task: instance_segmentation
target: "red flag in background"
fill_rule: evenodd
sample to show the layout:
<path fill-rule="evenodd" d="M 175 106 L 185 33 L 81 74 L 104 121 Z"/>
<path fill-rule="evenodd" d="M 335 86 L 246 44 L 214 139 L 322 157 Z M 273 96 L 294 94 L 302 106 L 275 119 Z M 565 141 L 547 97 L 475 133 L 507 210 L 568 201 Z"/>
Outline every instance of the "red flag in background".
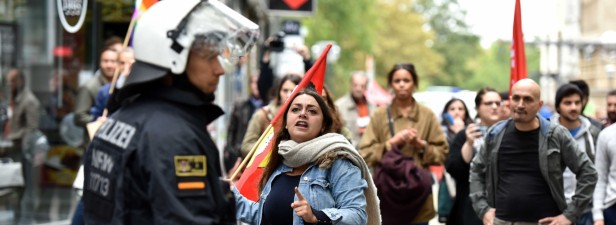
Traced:
<path fill-rule="evenodd" d="M 391 94 L 386 90 L 379 85 L 377 81 L 373 79 L 374 80 L 371 80 L 365 93 L 364 94 L 366 97 L 368 102 L 380 106 L 385 106 L 389 104 L 393 98 Z"/>
<path fill-rule="evenodd" d="M 520 4 L 520 0 L 516 0 L 515 7 L 514 19 L 513 30 L 513 36 L 511 50 L 511 61 L 510 78 L 509 93 L 511 93 L 511 89 L 513 85 L 519 80 L 527 78 L 527 70 L 525 54 L 524 42 L 522 28 L 522 24 Z"/>
<path fill-rule="evenodd" d="M 281 118 L 292 100 L 297 93 L 305 88 L 311 83 L 314 85 L 317 92 L 321 94 L 323 86 L 327 61 L 326 63 L 327 54 L 331 48 L 331 44 L 329 44 L 311 68 L 307 71 L 302 80 L 295 88 L 292 93 L 279 110 L 278 112 L 252 149 L 251 152 L 254 152 L 250 158 L 242 175 L 239 180 L 235 184 L 240 193 L 246 198 L 255 202 L 259 201 L 258 190 L 258 184 L 262 176 L 264 167 L 267 165 L 273 144 L 276 138 L 275 133 L 282 128 L 282 122 Z"/>

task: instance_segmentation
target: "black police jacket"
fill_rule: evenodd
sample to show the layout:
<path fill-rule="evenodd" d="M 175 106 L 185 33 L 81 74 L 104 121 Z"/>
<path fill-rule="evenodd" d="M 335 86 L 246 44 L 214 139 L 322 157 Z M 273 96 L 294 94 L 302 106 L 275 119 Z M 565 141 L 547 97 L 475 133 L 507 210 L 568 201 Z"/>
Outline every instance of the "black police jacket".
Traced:
<path fill-rule="evenodd" d="M 90 225 L 107 224 L 234 224 L 234 206 L 228 186 L 220 180 L 221 170 L 218 151 L 206 128 L 209 123 L 223 114 L 222 110 L 196 90 L 186 91 L 171 87 L 160 87 L 155 90 L 141 95 L 130 104 L 123 107 L 106 120 L 97 132 L 84 156 L 84 166 L 85 178 L 83 199 L 84 203 L 86 224 Z"/>

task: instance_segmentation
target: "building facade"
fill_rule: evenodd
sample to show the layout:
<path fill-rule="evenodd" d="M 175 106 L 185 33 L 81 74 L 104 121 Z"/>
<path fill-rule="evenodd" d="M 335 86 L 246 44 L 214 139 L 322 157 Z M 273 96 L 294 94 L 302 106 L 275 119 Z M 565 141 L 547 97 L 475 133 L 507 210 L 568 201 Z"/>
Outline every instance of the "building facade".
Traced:
<path fill-rule="evenodd" d="M 590 98 L 586 113 L 598 118 L 605 117 L 605 95 L 610 90 L 616 88 L 616 83 L 613 78 L 616 70 L 616 21 L 612 20 L 616 1 L 606 0 L 566 0 L 558 1 L 550 0 L 552 10 L 546 11 L 546 18 L 550 25 L 545 28 L 546 32 L 545 37 L 536 42 L 541 50 L 541 75 L 542 97 L 545 102 L 553 104 L 555 90 L 561 85 L 571 80 L 584 79 L 590 86 Z"/>
<path fill-rule="evenodd" d="M 581 39 L 584 45 L 580 45 L 580 70 L 579 79 L 585 79 L 591 88 L 591 100 L 595 106 L 599 117 L 604 116 L 606 105 L 606 95 L 608 91 L 616 88 L 616 83 L 614 80 L 616 60 L 616 21 L 613 19 L 616 6 L 616 1 L 606 0 L 581 0 Z"/>

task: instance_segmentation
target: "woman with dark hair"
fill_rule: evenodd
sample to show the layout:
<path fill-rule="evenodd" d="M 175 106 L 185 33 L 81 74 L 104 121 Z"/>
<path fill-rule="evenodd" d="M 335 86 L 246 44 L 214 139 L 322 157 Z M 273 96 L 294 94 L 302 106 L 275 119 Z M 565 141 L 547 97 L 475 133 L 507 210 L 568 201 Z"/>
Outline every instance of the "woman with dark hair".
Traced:
<path fill-rule="evenodd" d="M 451 211 L 446 224 L 449 225 L 483 225 L 482 220 L 477 216 L 473 210 L 471 201 L 469 197 L 469 178 L 470 162 L 472 158 L 479 150 L 483 143 L 483 139 L 487 133 L 487 128 L 499 121 L 500 121 L 501 99 L 499 92 L 492 88 L 487 87 L 482 89 L 476 94 L 475 102 L 477 113 L 477 117 L 480 121 L 478 124 L 472 123 L 458 133 L 455 137 L 451 145 L 446 163 L 445 162 L 446 169 L 456 181 L 456 197 Z"/>
<path fill-rule="evenodd" d="M 392 154 L 401 154 L 406 158 L 412 157 L 412 162 L 423 178 L 419 186 L 422 194 L 415 196 L 410 196 L 420 191 L 407 191 L 403 193 L 391 193 L 379 190 L 380 205 L 383 218 L 383 224 L 427 224 L 435 215 L 431 187 L 433 182 L 427 168 L 431 165 L 441 165 L 444 161 L 448 151 L 448 145 L 439 125 L 437 118 L 429 108 L 418 103 L 413 97 L 413 93 L 418 84 L 418 76 L 413 64 L 396 64 L 388 74 L 388 86 L 394 90 L 395 96 L 390 105 L 378 108 L 372 116 L 360 143 L 360 152 L 369 166 L 377 166 L 375 175 L 379 174 L 379 166 L 386 167 L 389 161 L 382 161 Z"/>
<path fill-rule="evenodd" d="M 459 131 L 463 129 L 469 124 L 473 122 L 473 121 L 470 117 L 466 104 L 461 99 L 455 98 L 451 98 L 445 105 L 442 111 L 441 118 L 441 126 L 446 138 L 450 146 L 455 136 Z"/>
<path fill-rule="evenodd" d="M 255 111 L 250 119 L 246 133 L 242 142 L 241 151 L 242 157 L 245 157 L 250 151 L 261 135 L 265 130 L 282 105 L 290 95 L 295 87 L 301 82 L 301 76 L 294 74 L 287 74 L 281 78 L 276 89 L 277 94 L 273 101 L 272 101 L 267 105 Z"/>
<path fill-rule="evenodd" d="M 255 203 L 245 198 L 234 188 L 238 220 L 246 223 L 258 225 L 319 224 L 347 224 L 352 225 L 363 224 L 380 225 L 380 214 L 374 185 L 368 167 L 358 153 L 345 137 L 335 132 L 333 127 L 334 116 L 320 94 L 310 90 L 303 90 L 295 96 L 283 115 L 282 128 L 277 134 L 269 160 L 258 186 L 260 200 Z"/>

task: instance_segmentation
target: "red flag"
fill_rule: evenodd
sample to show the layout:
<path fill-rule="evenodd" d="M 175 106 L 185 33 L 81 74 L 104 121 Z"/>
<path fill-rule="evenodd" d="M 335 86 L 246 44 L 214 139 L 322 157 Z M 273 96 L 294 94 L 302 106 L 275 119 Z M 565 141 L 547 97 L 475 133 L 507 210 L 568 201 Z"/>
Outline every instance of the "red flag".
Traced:
<path fill-rule="evenodd" d="M 381 87 L 375 79 L 371 80 L 365 93 L 364 94 L 366 97 L 368 102 L 372 103 L 379 106 L 385 106 L 391 103 L 392 97 L 390 93 L 386 90 Z"/>
<path fill-rule="evenodd" d="M 156 3 L 159 1 L 157 0 L 136 0 L 135 3 L 135 7 L 133 15 L 133 18 L 137 18 L 144 13 L 148 9 Z"/>
<path fill-rule="evenodd" d="M 302 90 L 311 83 L 314 85 L 317 92 L 321 94 L 323 86 L 326 68 L 326 62 L 327 54 L 331 47 L 330 43 L 325 49 L 312 67 L 307 71 L 302 80 L 296 87 L 288 98 L 279 110 L 278 112 L 252 149 L 254 153 L 250 159 L 247 166 L 239 180 L 235 184 L 240 193 L 249 200 L 257 202 L 259 200 L 258 191 L 258 184 L 263 172 L 264 167 L 267 165 L 271 151 L 273 143 L 276 139 L 275 134 L 282 126 L 280 118 L 281 118 L 289 105 L 291 100 L 296 96 L 298 92 Z"/>
<path fill-rule="evenodd" d="M 511 93 L 511 89 L 513 85 L 519 80 L 527 78 L 527 71 L 525 53 L 524 42 L 522 28 L 522 24 L 520 4 L 519 0 L 516 0 L 514 17 L 513 32 L 513 36 L 511 48 L 511 61 L 510 78 L 509 93 Z"/>

